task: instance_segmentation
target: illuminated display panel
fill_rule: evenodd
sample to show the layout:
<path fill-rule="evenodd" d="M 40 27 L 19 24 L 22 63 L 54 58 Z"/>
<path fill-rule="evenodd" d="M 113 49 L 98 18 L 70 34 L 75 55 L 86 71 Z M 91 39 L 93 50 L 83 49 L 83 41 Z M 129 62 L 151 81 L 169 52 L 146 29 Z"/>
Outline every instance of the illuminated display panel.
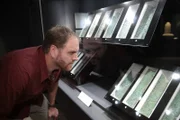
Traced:
<path fill-rule="evenodd" d="M 97 38 L 99 38 L 101 35 L 103 31 L 110 21 L 110 18 L 109 18 L 112 11 L 113 10 L 110 10 L 106 12 L 100 25 L 94 37 Z"/>
<path fill-rule="evenodd" d="M 143 67 L 142 65 L 133 63 L 126 73 L 117 85 L 115 85 L 115 87 L 111 94 L 109 95 L 112 97 L 120 101 L 121 101 L 121 100 L 129 88 L 136 79 L 139 74 L 139 73 Z"/>
<path fill-rule="evenodd" d="M 91 37 L 99 21 L 102 14 L 101 12 L 96 14 L 90 27 L 86 36 L 87 37 Z"/>
<path fill-rule="evenodd" d="M 153 81 L 147 91 L 144 95 L 141 100 L 136 107 L 135 110 L 140 113 L 149 118 L 150 118 L 152 114 L 159 102 L 169 85 L 171 83 L 172 77 L 173 72 L 167 70 L 163 70 L 161 69 L 158 73 Z"/>
<path fill-rule="evenodd" d="M 94 16 L 94 14 L 90 15 L 89 15 L 87 19 L 85 21 L 85 25 L 80 34 L 79 37 L 85 37 L 86 34 L 91 24 L 92 20 Z"/>
<path fill-rule="evenodd" d="M 148 87 L 150 83 L 151 83 L 155 76 L 158 70 L 159 69 L 147 66 L 142 73 L 131 89 L 123 101 L 123 103 L 132 108 L 134 108 L 142 97 L 145 91 Z"/>
<path fill-rule="evenodd" d="M 121 25 L 117 34 L 116 38 L 125 39 L 126 38 L 130 28 L 134 21 L 134 18 L 138 9 L 140 4 L 134 4 L 136 5 L 131 5 L 128 9 L 123 21 Z"/>
<path fill-rule="evenodd" d="M 180 104 L 180 84 L 179 84 L 170 100 L 163 112 L 160 117 L 159 120 L 180 120 L 180 106 L 179 108 Z"/>
<path fill-rule="evenodd" d="M 146 2 L 145 3 L 142 10 L 140 14 L 140 16 L 134 30 L 132 34 L 131 39 L 145 39 L 145 37 L 149 28 L 151 22 L 157 8 L 159 1 L 160 0 L 155 0 Z"/>
<path fill-rule="evenodd" d="M 111 38 L 113 34 L 119 20 L 121 16 L 124 9 L 125 8 L 117 8 L 119 9 L 115 9 L 115 11 L 113 13 L 112 18 L 111 16 L 110 21 L 107 27 L 103 36 L 103 38 Z"/>

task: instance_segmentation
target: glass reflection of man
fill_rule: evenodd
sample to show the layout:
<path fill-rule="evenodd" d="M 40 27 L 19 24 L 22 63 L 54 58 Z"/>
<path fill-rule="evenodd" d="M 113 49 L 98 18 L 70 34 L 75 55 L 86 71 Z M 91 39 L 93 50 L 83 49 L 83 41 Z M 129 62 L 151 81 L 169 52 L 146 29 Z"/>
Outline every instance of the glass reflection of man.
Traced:
<path fill-rule="evenodd" d="M 101 41 L 102 41 L 102 39 L 98 39 L 90 38 L 88 39 L 83 39 L 83 50 L 85 51 L 86 55 L 90 55 L 88 56 L 94 55 L 91 61 L 91 64 L 95 66 L 96 66 L 95 71 L 98 70 L 99 66 L 98 67 L 101 58 L 105 52 L 106 50 L 106 45 L 103 45 Z"/>

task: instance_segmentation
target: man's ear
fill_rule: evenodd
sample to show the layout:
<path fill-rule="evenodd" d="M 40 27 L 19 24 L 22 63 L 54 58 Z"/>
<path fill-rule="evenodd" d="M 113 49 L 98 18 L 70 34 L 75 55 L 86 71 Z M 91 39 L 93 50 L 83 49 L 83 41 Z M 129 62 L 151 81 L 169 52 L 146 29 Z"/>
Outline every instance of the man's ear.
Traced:
<path fill-rule="evenodd" d="M 51 45 L 50 48 L 50 54 L 53 59 L 55 59 L 58 55 L 58 49 L 55 45 Z"/>

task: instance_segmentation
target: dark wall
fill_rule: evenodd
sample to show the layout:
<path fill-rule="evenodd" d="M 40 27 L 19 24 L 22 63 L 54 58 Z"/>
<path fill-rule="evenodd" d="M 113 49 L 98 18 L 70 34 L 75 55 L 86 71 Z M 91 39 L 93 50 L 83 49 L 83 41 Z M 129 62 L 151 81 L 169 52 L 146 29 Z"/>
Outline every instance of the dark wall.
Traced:
<path fill-rule="evenodd" d="M 0 36 L 2 40 L 6 47 L 7 51 L 8 51 L 21 48 L 28 46 L 29 38 L 29 28 L 28 23 L 29 25 L 28 12 L 28 3 L 23 1 L 23 0 L 16 1 L 10 0 L 11 1 L 7 1 L 3 0 L 5 1 L 1 1 L 0 6 L 0 16 L 1 14 L 0 24 L 1 28 L 0 29 Z"/>
<path fill-rule="evenodd" d="M 74 13 L 79 11 L 79 0 L 76 1 L 72 0 L 41 0 L 42 13 L 43 18 L 42 20 L 44 24 L 43 23 L 44 30 L 42 30 L 40 14 L 40 6 L 39 2 L 40 0 L 20 0 L 16 1 L 12 0 L 4 0 L 0 2 L 0 16 L 1 14 L 0 25 L 1 29 L 0 30 L 0 46 L 2 46 L 0 52 L 2 54 L 13 50 L 20 49 L 27 47 L 34 46 L 42 44 L 43 38 L 43 32 L 45 32 L 51 27 L 58 24 L 59 25 L 64 25 L 74 29 Z"/>
<path fill-rule="evenodd" d="M 58 25 L 62 25 L 67 26 L 74 30 L 74 13 L 79 11 L 79 0 L 42 0 L 43 15 L 44 29 L 45 32 L 50 28 L 53 26 Z"/>
<path fill-rule="evenodd" d="M 81 5 L 80 10 L 82 12 L 91 12 L 101 8 L 107 7 L 112 5 L 119 4 L 125 1 L 128 1 L 126 0 L 81 0 L 81 2 L 80 7 Z"/>
<path fill-rule="evenodd" d="M 36 0 L 20 0 L 16 1 L 12 0 L 7 0 L 9 1 L 3 0 L 5 1 L 1 1 L 0 6 L 0 13 L 1 17 L 0 22 L 0 32 L 1 42 L 6 50 L 6 52 L 31 46 L 38 45 L 42 43 L 42 37 L 40 19 L 39 14 L 39 10 L 38 1 Z M 3 51 L 2 48 L 1 46 L 1 51 Z"/>

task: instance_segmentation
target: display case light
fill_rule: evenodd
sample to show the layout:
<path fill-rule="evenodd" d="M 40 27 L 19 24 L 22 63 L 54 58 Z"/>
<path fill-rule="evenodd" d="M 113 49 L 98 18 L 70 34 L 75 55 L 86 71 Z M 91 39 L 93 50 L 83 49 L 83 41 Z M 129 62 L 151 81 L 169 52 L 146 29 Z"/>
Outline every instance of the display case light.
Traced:
<path fill-rule="evenodd" d="M 116 105 L 119 104 L 119 101 L 116 100 L 115 103 Z"/>
<path fill-rule="evenodd" d="M 169 109 L 168 111 L 168 109 L 165 111 L 166 115 L 170 115 L 172 111 L 172 110 Z"/>
<path fill-rule="evenodd" d="M 180 74 L 178 73 L 173 73 L 172 75 L 172 79 L 176 80 L 180 79 Z"/>
<path fill-rule="evenodd" d="M 88 17 L 85 21 L 85 26 L 89 26 L 91 22 L 91 21 Z"/>

